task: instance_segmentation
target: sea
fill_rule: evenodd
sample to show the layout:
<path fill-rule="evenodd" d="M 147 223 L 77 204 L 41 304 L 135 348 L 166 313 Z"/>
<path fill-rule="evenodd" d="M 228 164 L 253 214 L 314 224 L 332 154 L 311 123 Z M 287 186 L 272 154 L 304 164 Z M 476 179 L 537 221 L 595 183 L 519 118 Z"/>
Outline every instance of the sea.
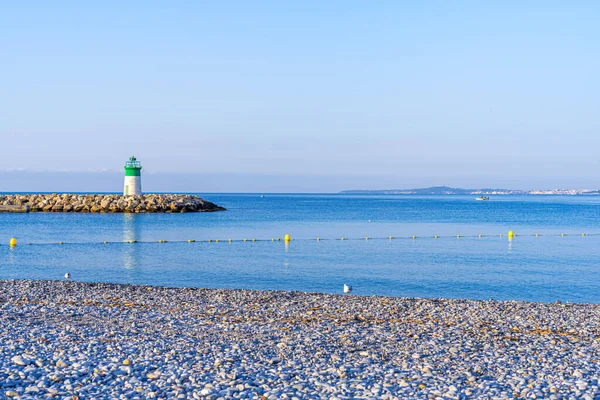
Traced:
<path fill-rule="evenodd" d="M 0 213 L 0 279 L 30 279 L 61 280 L 68 271 L 72 280 L 155 285 L 176 287 L 227 288 L 333 293 L 343 293 L 343 284 L 352 285 L 352 295 L 513 300 L 551 302 L 600 303 L 600 196 L 491 196 L 490 201 L 476 201 L 474 196 L 349 195 L 333 194 L 225 194 L 207 193 L 200 196 L 227 208 L 224 212 L 170 214 Z M 11 237 L 17 238 L 17 246 L 9 247 Z M 288 244 L 283 239 L 287 233 L 292 238 Z"/>

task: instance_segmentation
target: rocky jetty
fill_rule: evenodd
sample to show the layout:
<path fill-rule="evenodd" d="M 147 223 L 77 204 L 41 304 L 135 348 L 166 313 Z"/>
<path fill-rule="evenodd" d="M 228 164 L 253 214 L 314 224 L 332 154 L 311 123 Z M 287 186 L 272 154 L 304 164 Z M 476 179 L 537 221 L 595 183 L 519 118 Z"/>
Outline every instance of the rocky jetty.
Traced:
<path fill-rule="evenodd" d="M 8 210 L 12 207 L 19 206 L 32 212 L 78 212 L 121 213 L 125 212 L 134 213 L 162 213 L 169 212 L 173 213 L 218 211 L 226 209 L 196 196 L 185 194 L 146 194 L 138 196 L 126 196 L 114 194 L 14 194 L 12 195 L 0 195 L 0 211 L 3 207 Z"/>

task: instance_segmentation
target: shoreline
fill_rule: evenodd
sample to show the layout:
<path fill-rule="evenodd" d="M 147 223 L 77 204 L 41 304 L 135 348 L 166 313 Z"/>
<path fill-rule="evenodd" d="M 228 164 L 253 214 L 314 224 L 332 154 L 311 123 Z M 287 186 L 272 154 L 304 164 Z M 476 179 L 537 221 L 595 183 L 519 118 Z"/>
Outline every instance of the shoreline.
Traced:
<path fill-rule="evenodd" d="M 499 303 L 512 303 L 538 305 L 589 306 L 598 306 L 600 311 L 600 303 L 586 302 L 574 302 L 570 301 L 562 302 L 561 300 L 551 301 L 520 300 L 512 299 L 483 299 L 460 297 L 455 298 L 449 297 L 415 297 L 372 294 L 361 294 L 354 291 L 349 294 L 344 294 L 340 292 L 301 291 L 297 290 L 271 289 L 222 288 L 218 287 L 174 286 L 155 284 L 129 283 L 121 283 L 109 281 L 96 281 L 53 279 L 22 279 L 18 278 L 0 279 L 0 284 L 8 282 L 33 282 L 62 283 L 67 282 L 90 285 L 111 285 L 123 287 L 145 287 L 154 289 L 175 290 L 223 291 L 240 291 L 248 293 L 298 294 L 303 295 L 326 296 L 339 296 L 345 298 L 372 298 L 394 300 L 419 301 L 464 302 Z M 157 243 L 154 241 L 140 242 L 136 240 L 136 243 Z M 107 242 L 110 243 L 131 243 L 128 241 L 121 242 Z M 54 244 L 54 241 L 40 244 Z M 178 241 L 184 243 L 188 241 Z M 599 331 L 599 341 L 600 339 L 600 329 Z"/>
<path fill-rule="evenodd" d="M 547 398 L 598 396 L 600 305 L 535 303 L 511 301 L 422 299 L 234 289 L 204 289 L 64 281 L 0 280 L 0 342 L 0 395 L 24 398 L 55 396 L 158 398 L 162 397 L 207 398 L 349 398 L 357 397 L 386 398 L 442 398 L 535 396 Z"/>

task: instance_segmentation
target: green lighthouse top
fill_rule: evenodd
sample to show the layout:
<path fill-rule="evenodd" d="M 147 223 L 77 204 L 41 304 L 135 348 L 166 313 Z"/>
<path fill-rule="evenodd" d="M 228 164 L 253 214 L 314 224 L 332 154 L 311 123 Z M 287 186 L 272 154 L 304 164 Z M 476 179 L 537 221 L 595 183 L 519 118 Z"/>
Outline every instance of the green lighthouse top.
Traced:
<path fill-rule="evenodd" d="M 140 171 L 142 167 L 140 162 L 136 160 L 136 158 L 132 156 L 126 163 L 124 167 L 124 168 L 126 172 L 126 176 L 140 176 Z"/>

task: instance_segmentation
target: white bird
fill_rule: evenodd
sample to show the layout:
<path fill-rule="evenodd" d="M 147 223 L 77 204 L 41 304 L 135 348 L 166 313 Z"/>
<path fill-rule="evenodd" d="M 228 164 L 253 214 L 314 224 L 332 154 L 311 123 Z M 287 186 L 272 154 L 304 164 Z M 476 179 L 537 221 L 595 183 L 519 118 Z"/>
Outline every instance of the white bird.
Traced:
<path fill-rule="evenodd" d="M 70 273 L 69 274 L 68 272 L 64 275 L 65 279 L 70 279 L 71 276 Z"/>
<path fill-rule="evenodd" d="M 345 283 L 343 289 L 344 293 L 350 293 L 352 290 L 352 286 L 350 286 L 346 284 Z"/>

